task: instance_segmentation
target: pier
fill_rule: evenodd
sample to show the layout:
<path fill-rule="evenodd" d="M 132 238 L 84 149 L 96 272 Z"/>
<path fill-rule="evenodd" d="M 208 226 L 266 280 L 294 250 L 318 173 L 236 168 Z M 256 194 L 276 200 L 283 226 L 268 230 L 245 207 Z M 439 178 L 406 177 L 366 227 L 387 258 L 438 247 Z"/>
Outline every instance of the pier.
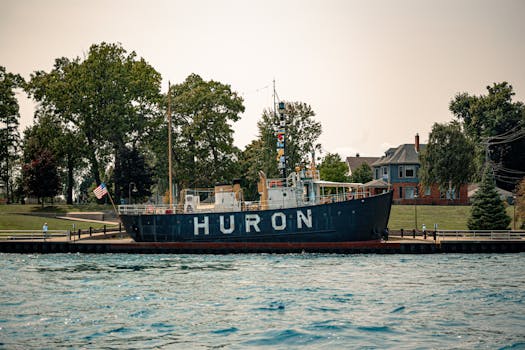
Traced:
<path fill-rule="evenodd" d="M 415 238 L 392 235 L 388 241 L 353 242 L 315 242 L 293 243 L 283 242 L 271 243 L 253 242 L 249 243 L 239 242 L 209 242 L 205 243 L 185 242 L 171 242 L 167 243 L 153 242 L 135 242 L 129 238 L 120 238 L 120 233 L 116 232 L 110 236 L 108 232 L 104 238 L 101 234 L 83 237 L 79 240 L 69 240 L 65 237 L 56 237 L 44 240 L 40 239 L 6 240 L 0 241 L 0 252 L 5 253 L 39 254 L 62 253 L 113 254 L 117 253 L 136 254 L 219 254 L 242 253 L 273 253 L 277 254 L 292 253 L 321 253 L 344 254 L 431 254 L 454 253 L 516 253 L 525 252 L 525 239 L 521 237 L 509 239 L 478 237 L 477 239 L 461 237 L 436 237 L 435 241 L 431 236 L 425 239 L 421 236 Z"/>

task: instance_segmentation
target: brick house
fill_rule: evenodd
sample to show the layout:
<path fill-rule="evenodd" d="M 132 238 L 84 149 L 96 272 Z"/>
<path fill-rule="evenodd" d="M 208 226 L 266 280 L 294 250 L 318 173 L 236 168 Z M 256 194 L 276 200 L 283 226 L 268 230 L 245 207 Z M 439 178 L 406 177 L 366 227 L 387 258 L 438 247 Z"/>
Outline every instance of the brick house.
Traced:
<path fill-rule="evenodd" d="M 396 148 L 391 148 L 386 151 L 384 156 L 372 164 L 373 180 L 365 185 L 371 192 L 376 193 L 384 191 L 384 185 L 387 184 L 394 192 L 394 204 L 416 204 L 425 204 L 448 205 L 468 204 L 468 188 L 467 184 L 461 186 L 459 191 L 454 190 L 450 191 L 440 191 L 439 186 L 437 184 L 424 188 L 420 185 L 418 175 L 420 166 L 419 153 L 427 146 L 419 144 L 419 135 L 416 134 L 414 144 L 405 144 L 401 145 Z"/>

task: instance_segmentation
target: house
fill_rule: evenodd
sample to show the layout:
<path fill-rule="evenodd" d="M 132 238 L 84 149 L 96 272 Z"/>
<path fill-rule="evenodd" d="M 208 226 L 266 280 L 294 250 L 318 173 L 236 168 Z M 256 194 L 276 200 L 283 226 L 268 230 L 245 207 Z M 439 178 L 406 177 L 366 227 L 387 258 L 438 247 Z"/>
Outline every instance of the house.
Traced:
<path fill-rule="evenodd" d="M 379 157 L 361 157 L 359 153 L 357 153 L 355 157 L 347 157 L 346 160 L 347 165 L 349 170 L 348 174 L 352 176 L 352 173 L 355 169 L 360 167 L 363 163 L 367 163 L 370 167 L 371 169 L 373 163 L 380 159 Z"/>
<path fill-rule="evenodd" d="M 419 154 L 427 146 L 419 143 L 419 135 L 416 134 L 414 144 L 404 144 L 397 147 L 388 149 L 383 156 L 372 164 L 373 178 L 375 179 L 365 185 L 371 193 L 379 193 L 383 191 L 386 183 L 394 192 L 394 203 L 399 204 L 435 204 L 439 205 L 458 204 L 468 204 L 467 185 L 462 185 L 457 192 L 454 188 L 450 191 L 440 191 L 438 184 L 423 188 L 420 184 L 418 175 L 420 166 Z"/>

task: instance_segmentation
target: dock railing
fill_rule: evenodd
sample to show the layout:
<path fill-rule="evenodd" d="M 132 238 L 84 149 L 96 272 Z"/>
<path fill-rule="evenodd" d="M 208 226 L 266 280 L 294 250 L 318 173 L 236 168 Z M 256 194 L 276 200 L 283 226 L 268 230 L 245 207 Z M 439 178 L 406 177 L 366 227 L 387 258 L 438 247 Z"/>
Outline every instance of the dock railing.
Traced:
<path fill-rule="evenodd" d="M 525 231 L 521 230 L 439 230 L 435 232 L 440 239 L 453 238 L 483 239 L 498 240 L 514 240 L 525 239 Z M 431 234 L 430 230 L 426 232 Z"/>
<path fill-rule="evenodd" d="M 46 234 L 41 230 L 0 230 L 0 240 L 36 240 L 40 239 L 43 240 L 55 238 L 60 237 L 69 237 L 71 231 L 65 230 L 48 230 Z"/>

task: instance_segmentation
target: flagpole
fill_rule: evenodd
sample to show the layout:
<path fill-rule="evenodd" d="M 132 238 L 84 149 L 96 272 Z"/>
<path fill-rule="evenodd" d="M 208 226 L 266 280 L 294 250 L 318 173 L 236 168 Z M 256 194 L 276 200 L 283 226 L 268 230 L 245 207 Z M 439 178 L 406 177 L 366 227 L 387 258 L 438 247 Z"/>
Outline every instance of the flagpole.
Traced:
<path fill-rule="evenodd" d="M 117 210 L 113 200 L 110 194 L 110 193 L 108 189 L 107 193 L 112 205 L 117 217 L 118 218 L 119 218 L 119 214 Z"/>

